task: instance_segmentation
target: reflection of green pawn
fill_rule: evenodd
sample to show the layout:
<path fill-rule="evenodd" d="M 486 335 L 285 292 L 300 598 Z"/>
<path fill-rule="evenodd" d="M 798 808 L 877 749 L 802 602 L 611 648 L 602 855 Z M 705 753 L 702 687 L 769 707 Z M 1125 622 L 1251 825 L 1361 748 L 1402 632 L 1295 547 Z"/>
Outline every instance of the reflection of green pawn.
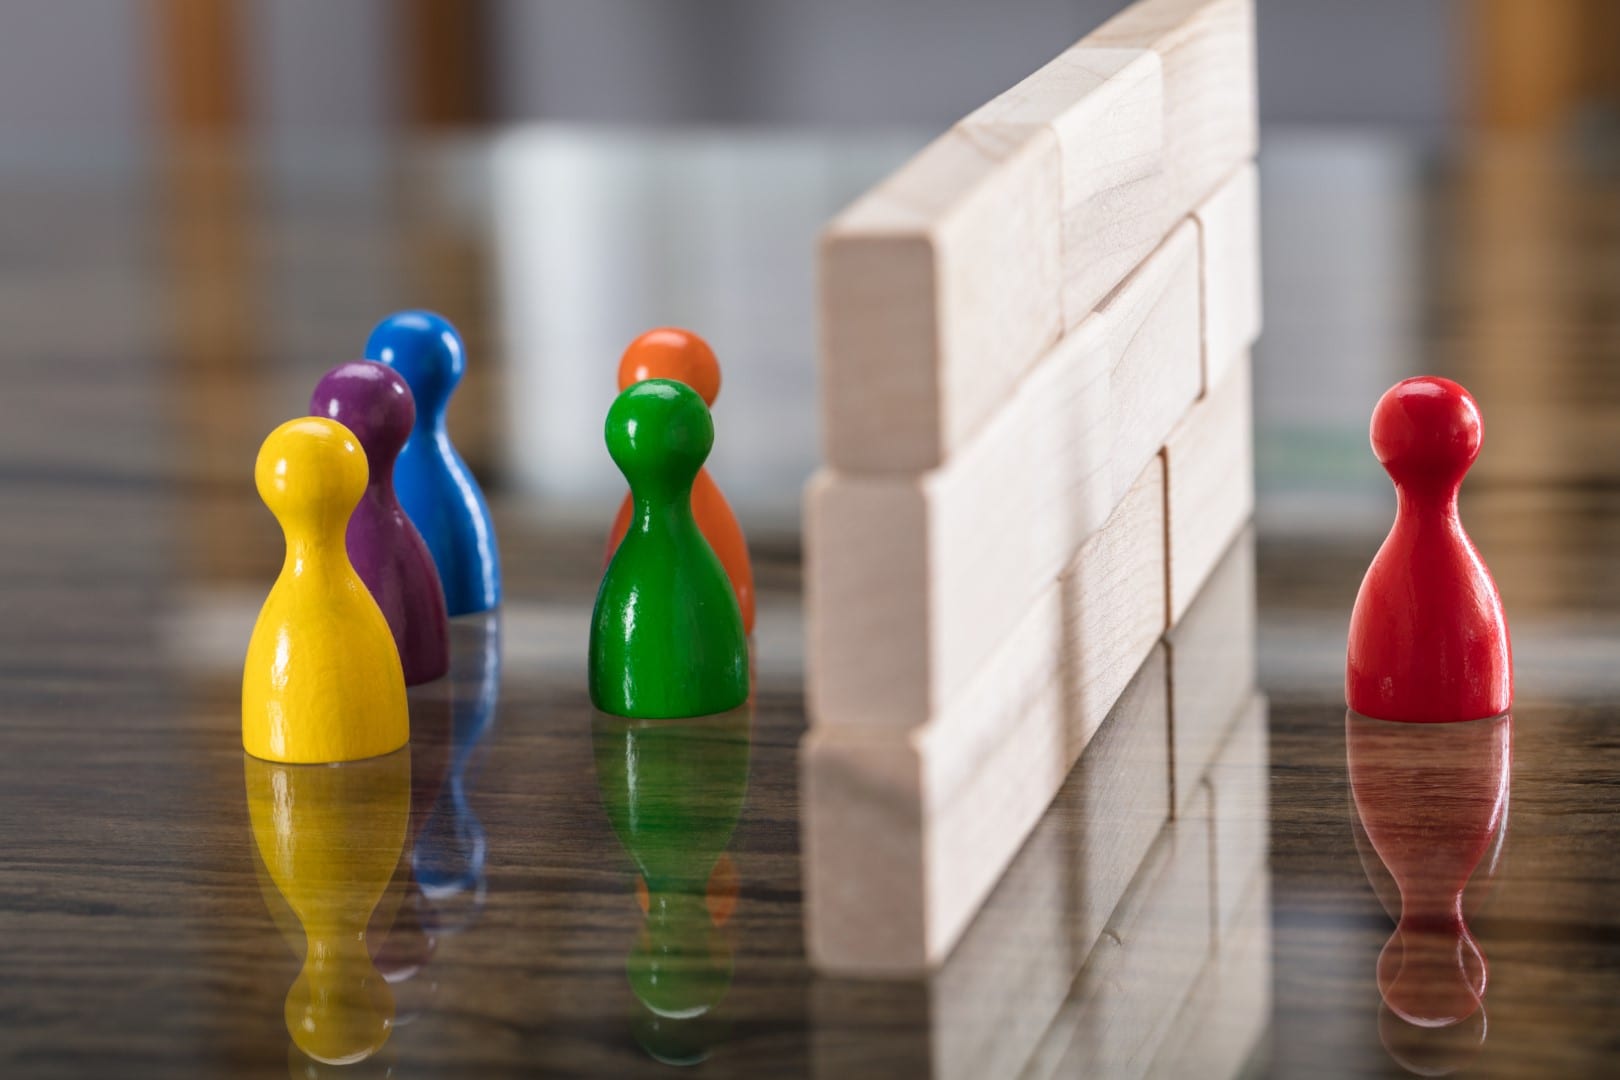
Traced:
<path fill-rule="evenodd" d="M 700 395 L 682 383 L 655 378 L 622 391 L 609 410 L 604 431 L 608 450 L 630 485 L 634 508 L 630 528 L 604 575 L 597 598 L 590 639 L 588 672 L 591 700 L 601 711 L 632 718 L 679 718 L 721 713 L 744 703 L 749 692 L 747 646 L 739 606 L 723 567 L 697 526 L 690 505 L 691 487 L 714 442 L 712 420 Z"/>
<path fill-rule="evenodd" d="M 598 783 L 610 822 L 648 887 L 646 921 L 625 965 L 631 987 L 647 1011 L 635 1024 L 636 1039 L 657 1059 L 676 1065 L 702 1060 L 714 1035 L 704 1020 L 730 987 L 733 957 L 726 935 L 715 925 L 705 901 L 712 871 L 729 843 L 741 813 L 748 782 L 751 710 L 739 709 L 726 714 L 684 723 L 634 721 L 598 714 L 592 725 Z"/>

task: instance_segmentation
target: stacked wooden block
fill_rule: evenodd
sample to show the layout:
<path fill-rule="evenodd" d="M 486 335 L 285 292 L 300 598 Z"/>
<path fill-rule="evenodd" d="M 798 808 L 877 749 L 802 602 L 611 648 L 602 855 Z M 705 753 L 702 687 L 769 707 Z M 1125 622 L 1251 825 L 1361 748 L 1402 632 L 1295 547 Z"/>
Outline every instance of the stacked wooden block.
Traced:
<path fill-rule="evenodd" d="M 823 971 L 878 974 L 925 971 L 946 956 L 1133 676 L 1176 625 L 1253 508 L 1248 351 L 1259 331 L 1253 0 L 1143 0 L 962 121 L 832 223 L 823 250 L 825 466 L 808 491 L 806 550 L 811 728 L 802 753 L 809 951 Z M 1184 724 L 1173 746 L 1190 752 L 1209 738 Z"/>

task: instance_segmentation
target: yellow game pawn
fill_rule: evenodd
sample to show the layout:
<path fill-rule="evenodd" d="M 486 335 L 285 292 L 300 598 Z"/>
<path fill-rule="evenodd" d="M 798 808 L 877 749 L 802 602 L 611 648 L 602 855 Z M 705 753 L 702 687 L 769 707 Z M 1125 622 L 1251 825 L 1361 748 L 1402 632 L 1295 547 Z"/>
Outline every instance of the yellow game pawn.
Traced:
<path fill-rule="evenodd" d="M 302 926 L 306 943 L 303 967 L 288 993 L 283 1014 L 293 1043 L 308 1057 L 331 1065 L 364 1061 L 384 1045 L 393 1025 L 396 1004 L 386 980 L 373 964 L 366 940 L 366 928 L 398 865 L 404 850 L 410 807 L 410 761 L 407 753 L 396 754 L 331 768 L 276 764 L 244 757 L 247 798 L 256 844 L 272 882 Z"/>
<path fill-rule="evenodd" d="M 376 756 L 397 750 L 409 740 L 409 718 L 403 672 L 394 639 L 383 614 L 349 561 L 344 537 L 349 519 L 367 484 L 367 461 L 353 434 L 334 420 L 307 416 L 281 425 L 265 440 L 254 471 L 259 495 L 279 521 L 286 539 L 286 560 L 255 625 L 244 668 L 242 698 L 243 744 L 248 753 L 265 760 L 293 763 L 334 763 Z"/>

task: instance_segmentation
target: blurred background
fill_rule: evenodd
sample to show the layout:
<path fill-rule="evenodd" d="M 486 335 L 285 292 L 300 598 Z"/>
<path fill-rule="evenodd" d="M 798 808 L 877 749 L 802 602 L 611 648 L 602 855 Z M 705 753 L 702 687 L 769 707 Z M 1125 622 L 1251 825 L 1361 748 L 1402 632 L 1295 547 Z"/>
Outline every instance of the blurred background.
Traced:
<path fill-rule="evenodd" d="M 187 473 L 233 483 L 246 473 L 234 450 L 299 406 L 313 375 L 358 351 L 372 322 L 392 307 L 434 306 L 463 326 L 472 357 L 455 437 L 485 480 L 548 522 L 602 522 L 620 487 L 597 433 L 620 348 L 645 327 L 670 321 L 708 335 L 726 367 L 714 470 L 754 533 L 795 535 L 801 483 L 816 463 L 814 236 L 832 214 L 959 116 L 1024 76 L 1124 5 L 1117 0 L 277 0 L 8 0 L 0 9 L 0 314 L 10 339 L 2 361 L 127 380 L 131 401 L 153 395 L 141 364 L 165 367 L 178 409 L 87 411 L 65 378 L 60 400 L 19 420 L 158 426 L 119 441 L 171 460 L 179 437 Z M 1537 214 L 1564 215 L 1553 194 L 1573 160 L 1581 175 L 1606 175 L 1620 81 L 1620 3 L 1595 0 L 1258 0 L 1268 323 L 1258 362 L 1262 524 L 1273 532 L 1367 528 L 1389 493 L 1364 453 L 1364 419 L 1378 392 L 1400 375 L 1448 366 L 1454 350 L 1502 346 L 1500 300 L 1533 303 L 1522 279 L 1437 340 L 1435 293 L 1455 286 L 1478 244 L 1519 244 L 1531 262 L 1562 234 L 1536 228 Z M 1523 467 L 1574 436 L 1526 428 Z M 106 342 L 123 342 L 129 371 L 93 371 Z"/>
<path fill-rule="evenodd" d="M 1115 0 L 817 0 L 348 0 L 7 0 L 0 43 L 0 131 L 9 141 L 96 139 L 128 153 L 147 149 L 176 127 L 243 127 L 269 140 L 319 130 L 382 138 L 415 128 L 544 120 L 596 124 L 947 125 L 1125 6 Z M 1267 122 L 1375 125 L 1442 139 L 1467 120 L 1535 125 L 1576 107 L 1584 91 L 1613 89 L 1615 4 L 1594 0 L 1259 0 L 1262 110 Z"/>

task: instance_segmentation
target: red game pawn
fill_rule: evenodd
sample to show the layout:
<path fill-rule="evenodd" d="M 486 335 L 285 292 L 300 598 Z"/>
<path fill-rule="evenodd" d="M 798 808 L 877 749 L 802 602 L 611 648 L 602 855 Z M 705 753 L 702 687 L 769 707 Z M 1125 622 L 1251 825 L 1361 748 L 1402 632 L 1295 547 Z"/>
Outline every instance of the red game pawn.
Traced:
<path fill-rule="evenodd" d="M 1483 423 L 1476 402 L 1461 385 L 1439 377 L 1407 379 L 1386 392 L 1374 410 L 1370 432 L 1372 448 L 1397 488 L 1398 504 L 1394 525 L 1363 579 L 1351 618 L 1346 666 L 1346 702 L 1353 711 L 1378 719 L 1414 722 L 1443 722 L 1481 719 L 1507 712 L 1512 700 L 1512 663 L 1508 628 L 1495 582 L 1459 520 L 1456 497 L 1464 475 L 1480 453 Z"/>

